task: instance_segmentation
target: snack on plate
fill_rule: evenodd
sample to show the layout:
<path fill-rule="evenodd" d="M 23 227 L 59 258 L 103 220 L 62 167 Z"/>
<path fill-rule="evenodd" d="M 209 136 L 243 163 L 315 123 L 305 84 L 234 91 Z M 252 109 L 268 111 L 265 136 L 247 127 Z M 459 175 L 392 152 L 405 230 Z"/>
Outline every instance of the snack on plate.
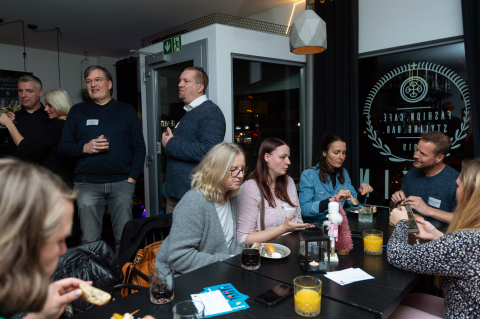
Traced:
<path fill-rule="evenodd" d="M 117 313 L 114 313 L 110 319 L 134 319 L 134 317 L 129 313 L 125 313 L 123 316 Z"/>
<path fill-rule="evenodd" d="M 377 212 L 377 206 L 371 206 L 372 208 L 372 212 L 375 213 Z"/>
<path fill-rule="evenodd" d="M 355 205 L 358 205 L 358 200 L 356 198 L 352 197 L 350 201 Z"/>
<path fill-rule="evenodd" d="M 266 243 L 265 246 L 265 248 L 268 254 L 270 254 L 270 255 L 276 252 L 276 248 L 271 244 L 270 243 Z"/>
<path fill-rule="evenodd" d="M 110 294 L 92 286 L 83 283 L 79 285 L 82 292 L 81 299 L 87 302 L 97 305 L 103 305 L 110 301 L 111 297 L 111 295 Z"/>

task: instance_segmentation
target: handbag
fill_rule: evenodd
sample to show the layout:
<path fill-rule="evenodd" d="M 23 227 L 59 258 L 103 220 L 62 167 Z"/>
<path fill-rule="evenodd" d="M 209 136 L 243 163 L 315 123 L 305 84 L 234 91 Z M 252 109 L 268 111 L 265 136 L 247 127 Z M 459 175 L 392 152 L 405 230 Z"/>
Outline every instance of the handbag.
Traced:
<path fill-rule="evenodd" d="M 66 278 L 73 277 L 86 281 L 93 281 L 93 286 L 111 294 L 114 299 L 121 298 L 120 292 L 114 290 L 114 286 L 122 282 L 122 273 L 118 264 L 116 255 L 110 247 L 103 241 L 99 240 L 68 249 L 67 253 L 59 257 L 59 263 L 55 272 L 52 277 L 54 281 Z M 95 305 L 79 299 L 72 302 L 73 313 L 76 314 L 89 309 Z"/>
<path fill-rule="evenodd" d="M 124 279 L 123 283 L 128 284 L 132 284 L 138 286 L 145 287 L 149 287 L 148 276 L 150 270 L 155 268 L 155 262 L 156 256 L 160 247 L 163 242 L 163 240 L 151 244 L 142 249 L 139 249 L 136 255 L 133 263 L 131 262 L 126 263 L 122 268 Z M 137 292 L 138 290 L 123 288 L 121 293 L 123 297 L 133 293 Z"/>

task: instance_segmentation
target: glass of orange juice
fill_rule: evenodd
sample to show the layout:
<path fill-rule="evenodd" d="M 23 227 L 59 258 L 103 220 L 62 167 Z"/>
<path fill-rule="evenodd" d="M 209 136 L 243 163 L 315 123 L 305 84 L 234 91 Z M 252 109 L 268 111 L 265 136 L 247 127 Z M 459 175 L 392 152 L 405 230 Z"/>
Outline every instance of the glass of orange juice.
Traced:
<path fill-rule="evenodd" d="M 383 237 L 383 232 L 381 231 L 370 229 L 372 230 L 364 230 L 363 232 L 364 246 L 364 252 L 370 255 L 381 255 L 382 253 Z"/>
<path fill-rule="evenodd" d="M 295 311 L 298 314 L 305 317 L 314 317 L 320 315 L 321 305 L 321 296 L 322 282 L 318 278 L 310 276 L 299 276 L 294 279 L 294 289 Z"/>

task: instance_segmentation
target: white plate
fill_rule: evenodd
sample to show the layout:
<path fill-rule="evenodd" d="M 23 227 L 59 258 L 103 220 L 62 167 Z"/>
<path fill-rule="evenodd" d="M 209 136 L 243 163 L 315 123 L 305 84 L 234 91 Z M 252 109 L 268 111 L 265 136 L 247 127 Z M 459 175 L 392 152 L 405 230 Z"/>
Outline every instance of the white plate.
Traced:
<path fill-rule="evenodd" d="M 265 258 L 272 259 L 281 259 L 287 257 L 291 252 L 289 248 L 283 245 L 274 243 L 271 243 L 275 248 L 277 252 L 281 254 L 281 257 L 277 258 L 270 257 L 266 252 L 266 249 L 262 249 L 261 256 Z M 261 243 L 261 245 L 265 245 L 265 243 Z"/>

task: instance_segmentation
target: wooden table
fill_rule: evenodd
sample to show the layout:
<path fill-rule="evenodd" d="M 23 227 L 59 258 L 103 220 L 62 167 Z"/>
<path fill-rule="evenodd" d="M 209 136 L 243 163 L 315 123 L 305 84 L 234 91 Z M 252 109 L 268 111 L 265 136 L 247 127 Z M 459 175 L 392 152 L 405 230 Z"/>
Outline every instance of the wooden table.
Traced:
<path fill-rule="evenodd" d="M 338 264 L 331 264 L 331 271 L 341 270 L 352 267 L 359 268 L 376 278 L 372 280 L 363 281 L 341 286 L 320 274 L 314 275 L 322 280 L 322 295 L 333 300 L 373 313 L 378 318 L 387 318 L 419 281 L 422 276 L 395 268 L 388 263 L 385 247 L 381 256 L 371 256 L 364 253 L 363 248 L 363 238 L 353 238 L 354 249 L 348 256 L 340 256 Z M 287 246 L 292 251 L 289 257 L 277 260 L 262 258 L 261 268 L 252 272 L 266 277 L 292 285 L 295 277 L 305 275 L 298 263 L 298 233 L 293 233 L 271 241 Z M 389 213 L 388 209 L 380 209 L 374 214 L 373 223 L 366 224 L 358 223 L 358 215 L 354 213 L 346 213 L 352 230 L 374 229 L 384 231 L 384 244 L 388 243 L 388 239 L 393 231 L 393 227 L 389 226 L 388 221 Z M 241 268 L 240 256 L 235 256 L 223 262 Z"/>
<path fill-rule="evenodd" d="M 163 305 L 155 305 L 150 302 L 148 290 L 143 290 L 134 294 L 109 303 L 103 306 L 93 308 L 73 317 L 77 319 L 109 319 L 114 312 L 122 314 L 140 309 L 135 315 L 136 318 L 151 315 L 157 319 L 166 318 L 172 318 L 172 308 L 178 302 L 191 299 L 190 295 L 201 292 L 206 287 L 222 284 L 230 283 L 240 292 L 251 297 L 246 301 L 251 308 L 217 317 L 219 318 L 256 318 L 260 319 L 305 318 L 295 314 L 293 295 L 272 307 L 257 303 L 252 299 L 257 295 L 281 283 L 275 280 L 241 268 L 232 266 L 226 263 L 218 262 L 175 278 L 175 299 L 170 303 Z M 327 298 L 321 298 L 321 314 L 315 318 L 326 319 L 352 318 L 359 319 L 375 318 L 373 313 Z"/>

